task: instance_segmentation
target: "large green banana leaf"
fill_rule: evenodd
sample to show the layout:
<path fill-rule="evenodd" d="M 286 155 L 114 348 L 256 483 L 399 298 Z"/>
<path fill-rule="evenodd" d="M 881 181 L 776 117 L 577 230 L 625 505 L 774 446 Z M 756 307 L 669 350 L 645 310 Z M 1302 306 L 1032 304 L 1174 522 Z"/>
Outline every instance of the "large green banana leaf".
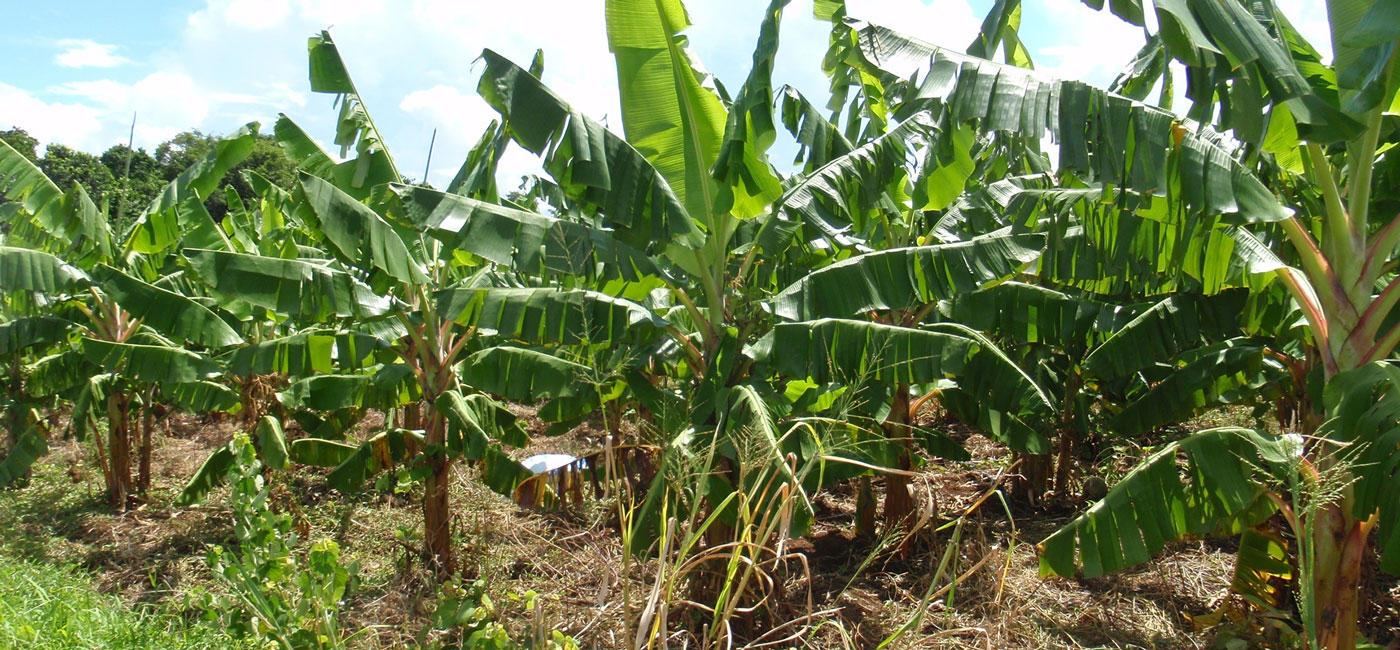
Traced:
<path fill-rule="evenodd" d="M 258 124 L 251 123 L 232 135 L 217 142 L 206 156 L 187 168 L 168 184 L 137 218 L 127 238 L 126 245 L 131 250 L 148 254 L 164 252 L 183 240 L 188 245 L 194 247 L 210 247 L 222 242 L 225 249 L 229 244 L 202 203 L 218 188 L 218 184 L 231 168 L 244 161 L 252 151 L 256 138 Z"/>
<path fill-rule="evenodd" d="M 1390 360 L 1370 364 L 1332 378 L 1324 389 L 1324 400 L 1328 417 L 1323 434 L 1342 445 L 1351 445 L 1351 451 L 1343 456 L 1358 479 L 1352 489 L 1355 495 L 1353 515 L 1363 521 L 1377 513 L 1377 541 L 1382 553 L 1380 568 L 1388 573 L 1400 575 L 1400 501 L 1394 497 L 1400 489 L 1400 366 Z"/>
<path fill-rule="evenodd" d="M 1025 418 L 1042 419 L 1054 412 L 1054 403 L 1030 377 L 982 335 L 959 325 L 943 324 L 921 329 L 908 328 L 856 320 L 826 319 L 776 325 L 771 336 L 771 347 L 758 353 L 781 374 L 821 385 L 832 382 L 856 386 L 870 382 L 890 384 L 923 384 L 952 379 L 981 411 L 962 409 L 970 422 L 1020 450 L 1043 454 L 1050 445 Z M 1015 418 L 1015 423 L 1001 421 Z"/>
<path fill-rule="evenodd" d="M 569 361 L 547 353 L 529 349 L 507 346 L 496 346 L 472 354 L 463 362 L 459 378 L 464 383 L 478 390 L 491 393 L 513 401 L 528 403 L 540 400 L 575 396 L 592 390 L 587 381 L 596 374 L 590 367 Z"/>
<path fill-rule="evenodd" d="M 402 182 L 402 176 L 398 171 L 383 139 L 368 112 L 348 72 L 328 31 L 324 31 L 308 39 L 309 69 L 309 81 L 313 92 L 336 94 L 340 109 L 334 142 L 341 147 L 340 158 L 346 158 L 352 146 L 356 153 L 353 170 L 348 186 L 340 186 L 346 192 L 365 191 L 372 186 L 372 180 L 384 179 L 394 182 Z M 295 151 L 304 152 L 309 149 L 301 142 Z M 318 159 L 310 162 L 318 166 L 324 164 Z M 336 173 L 337 181 L 342 174 Z"/>
<path fill-rule="evenodd" d="M 1109 495 L 1039 544 L 1041 575 L 1074 576 L 1076 566 L 1081 566 L 1085 577 L 1095 577 L 1145 562 L 1162 549 L 1167 542 L 1214 534 L 1238 534 L 1272 514 L 1275 506 L 1264 495 L 1261 479 L 1268 476 L 1268 469 L 1284 464 L 1287 458 L 1300 452 L 1298 439 L 1271 436 L 1246 429 L 1231 427 L 1205 430 L 1167 445 L 1147 458 L 1110 490 Z"/>
<path fill-rule="evenodd" d="M 289 336 L 260 342 L 230 352 L 225 361 L 227 371 L 232 375 L 277 374 L 297 376 L 315 373 L 329 374 L 336 370 L 345 371 L 359 370 L 375 363 L 373 352 L 388 347 L 381 339 L 367 334 L 352 332 L 303 332 Z"/>
<path fill-rule="evenodd" d="M 991 201 L 986 205 L 1012 224 L 1047 232 L 1050 242 L 1040 262 L 1041 275 L 1060 284 L 1102 294 L 1163 293 L 1184 290 L 1200 293 L 1213 293 L 1248 283 L 1242 230 L 1225 225 L 1231 220 L 1221 216 L 1174 209 L 1170 201 L 1151 199 L 1128 192 L 1114 194 L 1114 189 L 1103 186 L 1083 187 L 1043 187 L 1045 176 L 1008 178 L 988 185 L 985 194 Z M 958 209 L 975 206 L 979 201 L 964 201 Z"/>
<path fill-rule="evenodd" d="M 297 379 L 277 395 L 279 401 L 288 408 L 300 408 L 314 411 L 327 412 L 349 409 L 357 409 L 366 407 L 366 394 L 372 379 L 370 375 L 358 374 L 356 375 L 317 375 Z"/>
<path fill-rule="evenodd" d="M 399 282 L 406 284 L 425 284 L 428 279 L 418 261 L 414 259 L 402 235 L 386 220 L 367 206 L 329 182 L 305 172 L 300 173 L 300 183 L 308 206 L 317 219 L 319 228 L 329 246 L 342 260 L 353 268 L 373 266 Z"/>
<path fill-rule="evenodd" d="M 67 259 L 82 260 L 95 256 L 103 261 L 114 258 L 112 234 L 106 220 L 84 190 L 77 185 L 67 192 L 59 188 L 36 166 L 6 143 L 0 142 L 0 184 L 5 199 L 18 203 L 22 212 L 16 211 L 12 218 L 17 220 L 26 214 L 47 237 L 53 252 L 61 252 Z"/>
<path fill-rule="evenodd" d="M 852 151 L 856 147 L 841 131 L 837 125 L 828 119 L 820 108 L 814 105 L 795 88 L 786 85 L 782 90 L 781 111 L 784 128 L 793 136 L 800 148 L 793 163 L 802 162 L 804 173 L 810 173 L 831 161 Z"/>
<path fill-rule="evenodd" d="M 171 384 L 196 382 L 208 379 L 219 371 L 218 364 L 197 354 L 180 348 L 112 342 L 89 338 L 83 338 L 83 351 L 89 361 L 111 373 L 143 383 L 156 384 Z"/>
<path fill-rule="evenodd" d="M 688 48 L 687 38 L 680 33 L 691 25 L 681 0 L 607 0 L 605 7 L 609 48 L 616 60 L 623 125 L 628 140 L 663 177 L 691 216 L 708 223 L 717 210 L 719 188 L 708 173 L 718 157 L 728 116 L 711 76 L 703 70 Z"/>
<path fill-rule="evenodd" d="M 1299 133 L 1310 141 L 1324 143 L 1350 139 L 1360 131 L 1361 124 L 1349 119 L 1318 90 L 1316 78 L 1310 78 L 1296 61 L 1289 40 L 1297 35 L 1275 37 L 1269 30 L 1293 31 L 1276 9 L 1254 11 L 1246 3 L 1206 0 L 1153 0 L 1162 38 L 1173 56 L 1191 66 L 1216 66 L 1218 72 L 1233 80 L 1237 97 L 1241 85 L 1263 86 L 1250 91 L 1276 106 L 1284 104 L 1296 119 Z M 1362 48 L 1373 43 L 1365 37 L 1351 39 L 1346 37 L 1360 21 L 1369 4 L 1363 1 L 1327 2 L 1335 52 L 1334 66 L 1340 71 L 1359 67 Z M 1116 0 L 1112 5 L 1113 12 L 1134 25 L 1143 25 L 1143 0 Z M 1386 25 L 1393 25 L 1393 16 L 1387 17 L 1382 13 L 1372 20 L 1378 36 L 1384 36 Z M 1239 121 L 1258 119 L 1257 114 L 1240 116 Z M 1088 5 L 1102 9 L 1102 2 L 1085 1 Z M 1212 98 L 1207 95 L 1203 104 L 1212 104 Z"/>
<path fill-rule="evenodd" d="M 1241 318 L 1248 292 L 1239 290 L 1210 296 L 1177 294 L 1166 297 L 1117 330 L 1085 359 L 1085 366 L 1099 377 L 1123 377 L 1154 364 L 1166 362 L 1189 350 L 1237 336 L 1241 333 Z"/>
<path fill-rule="evenodd" d="M 7 451 L 6 456 L 0 460 L 0 486 L 7 486 L 14 481 L 27 475 L 34 462 L 48 453 L 47 439 L 37 431 L 32 428 L 26 428 L 14 437 L 15 441 Z"/>
<path fill-rule="evenodd" d="M 402 182 L 383 148 L 373 147 L 366 153 L 337 164 L 299 125 L 284 114 L 280 114 L 274 126 L 274 135 L 286 156 L 301 170 L 331 182 L 355 198 L 361 200 L 369 197 L 372 188 L 385 183 Z"/>
<path fill-rule="evenodd" d="M 0 246 L 0 291 L 27 291 L 50 295 L 73 294 L 89 286 L 91 281 L 84 272 L 49 253 L 23 248 Z"/>
<path fill-rule="evenodd" d="M 634 282 L 650 277 L 667 277 L 650 258 L 640 251 L 614 239 L 607 232 L 581 224 L 426 188 L 397 185 L 392 188 L 400 199 L 404 220 L 453 248 L 470 252 L 501 266 L 532 274 L 547 272 L 587 277 L 601 274 L 604 278 L 619 277 Z"/>
<path fill-rule="evenodd" d="M 600 214 L 604 224 L 614 229 L 621 240 L 645 251 L 672 241 L 698 247 L 705 240 L 682 200 L 668 183 L 668 179 L 637 149 L 584 114 L 577 112 L 530 73 L 488 49 L 481 54 L 486 66 L 478 87 L 479 94 L 505 118 L 510 135 L 524 148 L 545 158 L 545 167 L 564 191 L 580 207 Z M 707 165 L 702 172 L 704 182 L 711 183 Z"/>
<path fill-rule="evenodd" d="M 439 291 L 435 297 L 440 314 L 461 324 L 476 327 L 503 338 L 536 343 L 554 343 L 571 345 L 582 343 L 618 343 L 640 326 L 658 330 L 666 328 L 667 323 L 639 304 L 593 291 L 538 288 L 504 289 L 461 288 Z"/>
<path fill-rule="evenodd" d="M 1090 349 L 1095 341 L 1106 337 L 1132 318 L 1133 311 L 1129 308 L 1088 298 L 1083 298 L 1040 286 L 1009 281 L 981 291 L 958 295 L 940 307 L 945 319 L 980 331 L 993 332 L 998 337 L 1018 343 L 1043 343 L 1062 348 Z"/>
<path fill-rule="evenodd" d="M 26 368 L 26 379 L 24 383 L 25 394 L 31 397 L 44 397 L 65 393 L 86 381 L 92 374 L 92 367 L 81 350 L 71 349 L 40 358 Z"/>
<path fill-rule="evenodd" d="M 879 381 L 888 383 L 923 384 L 946 379 L 956 379 L 965 372 L 972 358 L 992 345 L 985 338 L 963 327 L 945 324 L 923 329 L 908 328 L 856 320 L 822 319 L 808 322 L 780 323 L 773 329 L 772 346 L 766 357 L 778 372 L 789 377 L 807 379 L 819 385 L 834 381 L 849 384 L 857 384 L 863 381 Z M 1005 386 L 998 403 L 1009 411 L 1029 402 L 1047 409 L 1053 404 L 1022 371 L 1007 360 L 1007 368 L 1021 392 Z"/>
<path fill-rule="evenodd" d="M 194 382 L 163 384 L 159 385 L 160 402 L 174 406 L 181 411 L 189 413 L 204 413 L 217 412 L 234 413 L 242 407 L 240 395 L 232 389 L 222 384 L 211 381 L 196 381 Z"/>
<path fill-rule="evenodd" d="M 774 312 L 782 318 L 804 320 L 826 316 L 846 317 L 877 310 L 905 309 L 939 301 L 960 293 L 967 293 L 1010 277 L 1040 255 L 1044 236 L 1037 234 L 996 234 L 966 242 L 879 251 L 853 257 L 815 271 L 785 289 L 774 298 Z"/>
<path fill-rule="evenodd" d="M 91 276 L 105 292 L 133 317 L 141 320 L 143 324 L 165 335 L 207 347 L 216 348 L 234 345 L 242 341 L 242 336 L 217 315 L 201 304 L 183 295 L 154 286 L 105 264 L 96 266 Z"/>
<path fill-rule="evenodd" d="M 779 45 L 780 26 L 783 11 L 790 0 L 771 0 L 761 23 L 749 75 L 729 108 L 722 141 L 714 163 L 713 177 L 719 182 L 720 193 L 715 207 L 722 211 L 731 211 L 740 218 L 751 218 L 763 212 L 782 192 L 777 173 L 768 162 L 766 152 L 777 136 L 773 113 L 774 105 L 772 73 Z"/>
<path fill-rule="evenodd" d="M 1170 374 L 1156 382 L 1151 388 L 1112 417 L 1108 426 L 1120 435 L 1133 436 L 1167 424 L 1188 420 L 1205 409 L 1243 401 L 1255 395 L 1261 387 L 1283 380 L 1287 375 L 1281 365 L 1266 355 L 1264 345 L 1241 337 L 1187 352 Z"/>
<path fill-rule="evenodd" d="M 889 198 L 888 187 L 906 177 L 905 161 L 913 150 L 929 143 L 935 131 L 929 114 L 919 112 L 886 133 L 827 162 L 795 182 L 780 198 L 759 237 L 759 244 L 770 254 L 780 253 L 791 241 L 776 235 L 793 233 L 793 229 L 775 229 L 777 219 L 786 219 L 811 229 L 810 238 L 821 237 L 840 247 L 856 248 L 871 229 L 868 214 L 878 212 L 899 217 L 905 209 Z"/>
<path fill-rule="evenodd" d="M 886 92 L 901 92 L 906 100 L 903 110 L 911 112 L 939 106 L 958 122 L 974 120 L 986 131 L 1006 131 L 1037 139 L 1049 132 L 1060 145 L 1060 168 L 1093 175 L 1098 180 L 1145 194 L 1167 192 L 1164 177 L 1169 159 L 1177 162 L 1181 188 L 1174 191 L 1193 211 L 1229 214 L 1246 222 L 1277 221 L 1290 216 L 1258 178 L 1234 156 L 1225 139 L 1205 127 L 1186 128 L 1169 112 L 1074 81 L 1057 81 L 1033 72 L 980 59 L 917 41 L 886 28 L 854 21 L 851 38 L 858 45 L 852 65 L 885 79 Z"/>
<path fill-rule="evenodd" d="M 299 316 L 312 321 L 322 321 L 330 317 L 365 318 L 383 315 L 389 311 L 392 302 L 389 298 L 377 295 L 371 289 L 348 274 L 320 262 L 259 256 L 220 251 L 189 249 L 184 251 L 184 256 L 199 277 L 214 291 L 284 315 Z"/>

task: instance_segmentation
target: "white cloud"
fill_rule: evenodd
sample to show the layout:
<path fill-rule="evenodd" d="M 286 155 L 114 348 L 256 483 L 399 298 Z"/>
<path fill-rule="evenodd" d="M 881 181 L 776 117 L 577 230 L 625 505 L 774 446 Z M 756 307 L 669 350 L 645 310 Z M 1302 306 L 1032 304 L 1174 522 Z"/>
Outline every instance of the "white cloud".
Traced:
<path fill-rule="evenodd" d="M 103 129 L 103 110 L 80 104 L 42 101 L 24 90 L 0 82 L 0 128 L 20 127 L 43 143 L 60 142 L 85 151 L 100 151 L 106 148 L 95 138 Z"/>
<path fill-rule="evenodd" d="M 138 138 L 138 145 L 152 146 L 183 129 L 202 124 L 211 111 L 211 99 L 191 78 L 183 74 L 162 71 L 153 73 L 132 84 L 126 84 L 110 80 L 71 82 L 50 89 L 52 93 L 79 98 L 106 108 L 106 114 L 114 119 L 122 115 L 122 122 L 130 121 L 132 113 L 136 114 L 138 134 L 145 133 L 146 137 Z"/>
<path fill-rule="evenodd" d="M 287 3 L 281 0 L 231 0 L 224 9 L 224 17 L 230 24 L 255 30 L 265 29 L 278 24 L 287 18 L 290 13 L 290 8 Z"/>
<path fill-rule="evenodd" d="M 1021 32 L 1039 70 L 1060 79 L 1080 80 L 1098 87 L 1106 87 L 1146 42 L 1141 28 L 1132 26 L 1107 10 L 1096 11 L 1075 0 L 1042 0 L 1027 6 Z"/>
<path fill-rule="evenodd" d="M 74 68 L 89 67 L 114 67 L 131 61 L 115 54 L 116 46 L 97 43 L 91 40 L 73 39 L 58 40 L 57 45 L 65 50 L 55 56 L 55 63 L 61 66 Z"/>
<path fill-rule="evenodd" d="M 464 93 L 456 87 L 440 84 L 427 89 L 411 92 L 400 102 L 399 108 L 409 113 L 428 118 L 428 123 L 447 124 L 455 124 L 467 118 L 476 123 L 483 123 L 496 115 L 477 95 Z"/>
<path fill-rule="evenodd" d="M 974 38 L 980 28 L 982 17 L 975 14 L 968 2 L 961 0 L 939 0 L 931 3 L 920 0 L 855 0 L 848 3 L 848 15 L 855 17 L 913 36 L 941 47 L 962 51 Z"/>

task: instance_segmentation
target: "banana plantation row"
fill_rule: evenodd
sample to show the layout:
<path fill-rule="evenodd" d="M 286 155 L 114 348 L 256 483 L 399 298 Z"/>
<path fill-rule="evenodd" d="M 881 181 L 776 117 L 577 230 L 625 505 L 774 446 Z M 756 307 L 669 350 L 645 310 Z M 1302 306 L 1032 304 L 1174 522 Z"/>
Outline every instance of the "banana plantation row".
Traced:
<path fill-rule="evenodd" d="M 830 98 L 818 104 L 771 79 L 786 0 L 773 0 L 764 15 L 749 77 L 732 97 L 686 50 L 680 3 L 608 0 L 607 37 L 618 67 L 623 133 L 613 133 L 550 90 L 541 54 L 526 69 L 487 49 L 478 92 L 498 113 L 445 190 L 406 184 L 327 32 L 309 39 L 311 89 L 337 99 L 336 158 L 283 115 L 271 130 L 300 175 L 292 188 L 247 173 L 257 196 L 247 202 L 217 182 L 249 153 L 260 125 L 248 124 L 179 176 L 122 232 L 113 232 L 81 186 L 57 187 L 20 154 L 0 143 L 0 354 L 7 376 L 3 414 L 8 441 L 0 482 L 21 482 L 54 435 L 90 437 L 114 508 L 142 498 L 149 486 L 153 434 L 169 412 L 227 412 L 242 418 L 267 468 L 329 467 L 328 486 L 354 493 L 383 471 L 404 470 L 422 484 L 423 554 L 439 577 L 455 572 L 448 479 L 462 463 L 503 495 L 530 488 L 533 502 L 564 498 L 509 454 L 529 438 L 502 400 L 533 403 L 553 434 L 598 417 L 614 432 L 625 418 L 642 424 L 646 440 L 618 439 L 609 455 L 652 468 L 629 494 L 622 522 L 632 553 L 665 553 L 676 513 L 699 512 L 727 525 L 699 546 L 804 534 L 811 520 L 810 494 L 839 482 L 857 482 L 860 533 L 899 531 L 915 518 L 907 470 L 968 453 L 920 414 L 932 407 L 1016 451 L 1023 498 L 1071 490 L 1086 440 L 1143 435 L 1223 404 L 1250 404 L 1288 433 L 1226 427 L 1187 434 L 1148 456 L 1099 502 L 1040 544 L 1042 574 L 1095 576 L 1144 562 L 1171 541 L 1213 534 L 1242 536 L 1241 572 L 1293 576 L 1301 625 L 1318 648 L 1354 647 L 1360 563 L 1376 542 L 1385 571 L 1399 570 L 1400 369 L 1388 360 L 1400 339 L 1397 200 L 1395 47 L 1400 21 L 1385 5 L 1335 0 L 1332 66 L 1267 2 L 1159 0 L 1144 48 L 1108 90 L 1038 74 L 1019 38 L 1019 1 L 999 0 L 964 55 L 847 16 L 843 2 L 816 2 L 818 18 L 830 21 Z M 503 192 L 495 167 L 510 145 L 538 154 L 547 174 Z M 210 457 L 179 498 L 184 505 L 203 499 L 235 460 L 227 448 Z M 1185 118 L 1172 112 L 1172 62 L 1184 65 L 1192 104 Z M 766 155 L 781 130 L 800 144 L 790 174 Z M 347 433 L 370 409 L 386 412 L 384 427 L 359 440 Z M 598 456 L 575 462 L 567 471 L 631 474 Z M 1287 522 L 1289 543 L 1254 529 L 1271 516 Z M 1112 11 L 1141 26 L 1142 0 L 1124 0 Z M 203 202 L 227 191 L 228 214 L 216 223 Z M 882 506 L 870 478 L 885 484 Z"/>

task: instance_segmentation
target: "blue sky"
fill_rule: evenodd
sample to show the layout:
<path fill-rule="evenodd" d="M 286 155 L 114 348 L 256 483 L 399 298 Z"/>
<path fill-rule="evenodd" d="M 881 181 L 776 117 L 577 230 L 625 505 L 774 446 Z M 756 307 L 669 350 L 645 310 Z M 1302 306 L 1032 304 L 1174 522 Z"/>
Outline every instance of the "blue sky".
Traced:
<path fill-rule="evenodd" d="M 310 93 L 306 80 L 305 38 L 329 26 L 358 86 L 401 167 L 415 177 L 422 175 L 430 136 L 439 129 L 428 180 L 445 183 L 494 114 L 475 94 L 478 54 L 486 46 L 524 64 L 538 47 L 545 50 L 545 81 L 580 108 L 617 126 L 616 77 L 604 35 L 602 1 L 518 0 L 231 0 L 114 2 L 90 0 L 21 3 L 7 11 L 7 36 L 0 38 L 0 56 L 7 64 L 0 78 L 0 129 L 21 126 L 45 144 L 56 142 L 96 153 L 126 139 L 133 111 L 137 114 L 136 145 L 149 149 L 185 128 L 225 134 L 252 120 L 270 127 L 278 112 L 285 112 L 325 144 L 334 136 L 331 97 Z M 1024 0 L 1022 35 L 1039 68 L 1056 76 L 1106 85 L 1142 43 L 1142 31 L 1072 0 Z M 687 4 L 694 26 L 686 33 L 703 64 L 733 90 L 745 79 L 765 0 L 691 0 Z M 849 0 L 851 14 L 948 47 L 962 49 L 969 43 L 992 0 Z M 791 84 L 814 98 L 824 97 L 826 85 L 819 67 L 829 29 L 811 17 L 811 0 L 794 0 L 785 14 L 775 82 Z M 1311 0 L 1280 0 L 1280 6 L 1322 50 L 1327 51 L 1322 3 Z M 518 149 L 504 163 L 506 174 L 527 171 L 535 165 Z M 792 151 L 780 144 L 775 155 Z"/>

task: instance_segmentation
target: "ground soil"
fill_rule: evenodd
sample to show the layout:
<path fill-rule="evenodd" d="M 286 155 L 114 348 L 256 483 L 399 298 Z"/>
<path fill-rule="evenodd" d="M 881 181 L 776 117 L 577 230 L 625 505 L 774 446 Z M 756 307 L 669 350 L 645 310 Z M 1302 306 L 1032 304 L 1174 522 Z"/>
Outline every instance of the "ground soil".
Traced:
<path fill-rule="evenodd" d="M 761 647 L 874 648 L 901 628 L 910 628 L 890 648 L 1130 648 L 1287 647 L 1279 624 L 1244 606 L 1227 591 L 1234 565 L 1230 542 L 1180 543 L 1143 567 L 1099 579 L 1040 579 L 1034 545 L 1084 507 L 1076 494 L 1059 495 L 1033 508 L 994 495 L 966 517 L 956 549 L 948 523 L 1005 480 L 1010 453 L 978 435 L 952 430 L 974 457 L 968 462 L 929 461 L 913 483 L 926 523 L 898 553 L 898 543 L 854 538 L 855 488 L 846 484 L 814 495 L 815 522 L 810 535 L 787 543 L 791 558 L 774 574 L 781 583 L 758 612 L 734 620 L 735 637 Z M 133 604 L 159 602 L 177 608 L 199 589 L 216 589 L 202 559 L 209 545 L 234 543 L 223 492 L 216 492 L 205 505 L 175 509 L 172 498 L 208 455 L 244 424 L 236 418 L 206 419 L 176 415 L 156 443 L 153 488 L 146 504 L 116 515 L 106 506 L 89 451 L 75 441 L 58 442 L 37 467 L 30 486 L 0 495 L 0 525 L 9 532 L 6 551 L 89 568 L 103 591 L 119 594 Z M 527 509 L 486 489 L 465 469 L 457 472 L 452 488 L 455 540 L 465 576 L 484 580 L 500 617 L 516 632 L 555 628 L 576 637 L 584 648 L 627 648 L 659 568 L 655 562 L 624 561 L 615 508 L 607 499 L 554 509 Z M 361 588 L 345 603 L 345 628 L 371 630 L 357 642 L 366 647 L 400 647 L 417 642 L 437 601 L 412 546 L 399 539 L 421 525 L 416 495 L 385 488 L 345 496 L 325 488 L 324 470 L 272 473 L 274 504 L 295 515 L 303 539 L 337 538 L 347 559 L 358 563 Z M 1363 630 L 1380 646 L 1400 647 L 1400 584 L 1371 570 Z M 601 448 L 608 433 L 595 422 L 558 437 L 540 437 L 519 455 L 567 453 L 579 456 Z M 707 618 L 679 598 L 667 612 L 674 647 L 692 647 Z M 920 603 L 946 558 L 945 576 L 967 575 L 920 612 Z M 1229 614 L 1224 625 L 1201 632 L 1191 621 L 1218 611 Z M 535 433 L 545 430 L 528 408 L 517 409 Z M 523 594 L 538 593 L 539 612 L 526 613 Z M 383 421 L 375 414 L 360 426 L 361 433 Z M 1109 479 L 1122 468 L 1103 467 Z"/>

